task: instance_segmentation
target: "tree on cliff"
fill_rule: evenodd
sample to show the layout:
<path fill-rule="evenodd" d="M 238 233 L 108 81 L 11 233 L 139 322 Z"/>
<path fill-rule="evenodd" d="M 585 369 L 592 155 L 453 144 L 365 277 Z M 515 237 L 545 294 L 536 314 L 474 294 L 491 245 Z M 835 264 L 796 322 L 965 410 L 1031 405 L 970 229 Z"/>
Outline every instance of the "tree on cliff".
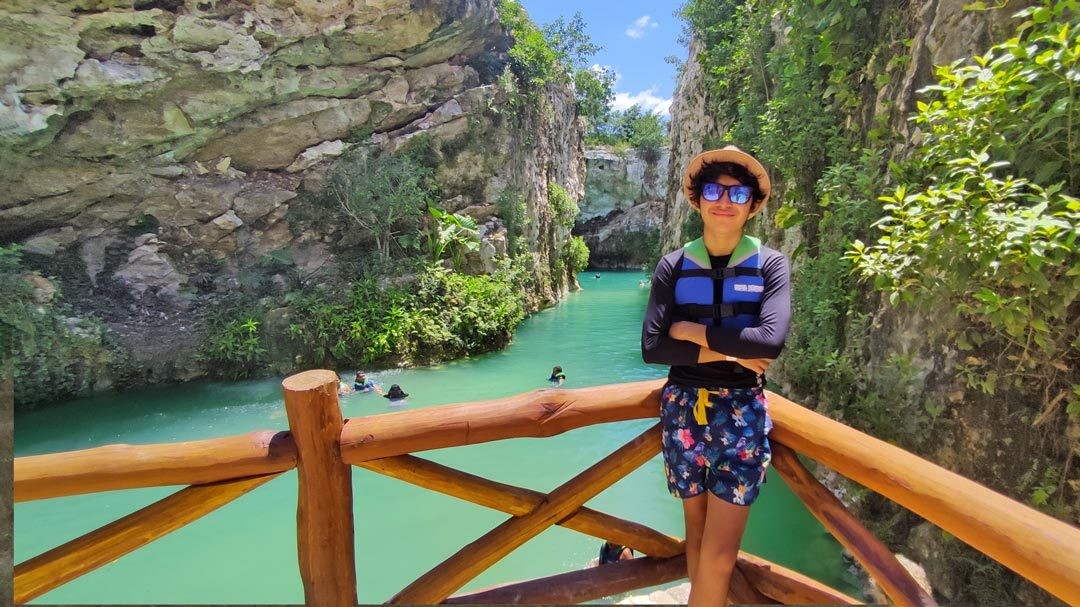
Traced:
<path fill-rule="evenodd" d="M 415 230 L 418 218 L 434 201 L 432 194 L 433 173 L 431 169 L 409 161 L 407 157 L 359 152 L 340 161 L 328 181 L 324 195 L 328 203 L 337 207 L 354 226 L 367 231 L 374 237 L 380 259 L 385 262 L 390 258 L 391 245 L 405 232 Z"/>

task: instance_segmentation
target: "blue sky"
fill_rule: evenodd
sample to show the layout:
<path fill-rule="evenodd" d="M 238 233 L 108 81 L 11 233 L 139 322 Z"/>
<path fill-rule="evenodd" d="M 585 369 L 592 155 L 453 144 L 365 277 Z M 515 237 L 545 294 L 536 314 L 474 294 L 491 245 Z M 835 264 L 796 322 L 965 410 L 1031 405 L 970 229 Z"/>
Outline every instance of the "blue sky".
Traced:
<path fill-rule="evenodd" d="M 673 55 L 685 62 L 687 50 L 677 42 L 683 23 L 673 14 L 683 2 L 632 0 L 519 0 L 535 23 L 540 27 L 562 16 L 568 20 L 580 11 L 586 24 L 587 32 L 594 42 L 605 48 L 592 59 L 595 63 L 613 68 L 618 76 L 615 86 L 616 97 L 612 104 L 615 109 L 623 110 L 637 102 L 645 109 L 667 116 L 675 84 L 676 66 L 664 62 L 666 56 Z"/>

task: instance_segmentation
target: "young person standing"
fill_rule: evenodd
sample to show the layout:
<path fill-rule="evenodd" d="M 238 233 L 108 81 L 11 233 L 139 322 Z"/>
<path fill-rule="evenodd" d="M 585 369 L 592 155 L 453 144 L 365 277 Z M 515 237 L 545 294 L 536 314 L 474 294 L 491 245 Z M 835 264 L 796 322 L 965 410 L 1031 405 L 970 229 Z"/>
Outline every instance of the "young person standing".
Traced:
<path fill-rule="evenodd" d="M 682 500 L 686 530 L 686 546 L 691 607 L 725 606 L 732 572 L 751 504 L 756 499 L 771 457 L 767 435 L 771 427 L 764 391 L 764 371 L 782 350 L 790 319 L 790 277 L 788 259 L 744 232 L 747 221 L 759 212 L 769 199 L 771 184 L 767 171 L 757 159 L 733 146 L 701 153 L 688 164 L 682 184 L 687 200 L 702 217 L 703 236 L 662 257 L 655 270 L 642 333 L 642 351 L 645 362 L 671 365 L 660 403 L 665 469 L 669 491 Z"/>

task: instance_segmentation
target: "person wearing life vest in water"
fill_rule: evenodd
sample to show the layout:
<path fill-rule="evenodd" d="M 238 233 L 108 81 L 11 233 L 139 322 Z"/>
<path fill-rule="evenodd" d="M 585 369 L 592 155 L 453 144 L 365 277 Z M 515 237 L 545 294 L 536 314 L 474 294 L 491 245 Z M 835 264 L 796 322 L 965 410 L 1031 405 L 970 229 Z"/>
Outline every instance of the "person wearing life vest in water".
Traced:
<path fill-rule="evenodd" d="M 561 366 L 554 366 L 550 375 L 548 381 L 556 385 L 561 385 L 566 380 L 566 376 Z"/>
<path fill-rule="evenodd" d="M 367 378 L 365 373 L 361 371 L 357 371 L 354 380 L 353 391 L 359 393 L 367 393 L 375 391 L 377 388 L 375 383 L 371 380 Z"/>
<path fill-rule="evenodd" d="M 655 268 L 642 333 L 642 354 L 645 362 L 671 365 L 660 403 L 663 457 L 669 491 L 683 503 L 691 607 L 724 604 L 750 506 L 757 497 L 772 456 L 767 436 L 771 426 L 764 389 L 764 371 L 783 349 L 791 314 L 789 263 L 785 256 L 743 232 L 749 219 L 759 213 L 770 198 L 771 182 L 765 167 L 753 156 L 733 146 L 701 153 L 690 161 L 683 175 L 683 195 L 703 220 L 702 236 L 663 257 Z"/>

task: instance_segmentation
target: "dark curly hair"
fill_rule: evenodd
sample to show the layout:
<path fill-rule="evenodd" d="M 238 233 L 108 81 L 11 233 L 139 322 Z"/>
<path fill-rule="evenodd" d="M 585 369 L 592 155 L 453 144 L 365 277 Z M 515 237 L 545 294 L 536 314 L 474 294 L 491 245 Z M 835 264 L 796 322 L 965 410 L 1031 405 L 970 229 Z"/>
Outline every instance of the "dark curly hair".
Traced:
<path fill-rule="evenodd" d="M 751 211 L 755 210 L 761 203 L 765 196 L 760 187 L 758 179 L 750 173 L 748 169 L 742 165 L 730 162 L 706 162 L 696 174 L 691 177 L 691 189 L 693 193 L 690 202 L 697 208 L 700 203 L 700 195 L 704 184 L 713 182 L 722 175 L 726 175 L 738 180 L 741 184 L 749 186 L 753 189 Z"/>

